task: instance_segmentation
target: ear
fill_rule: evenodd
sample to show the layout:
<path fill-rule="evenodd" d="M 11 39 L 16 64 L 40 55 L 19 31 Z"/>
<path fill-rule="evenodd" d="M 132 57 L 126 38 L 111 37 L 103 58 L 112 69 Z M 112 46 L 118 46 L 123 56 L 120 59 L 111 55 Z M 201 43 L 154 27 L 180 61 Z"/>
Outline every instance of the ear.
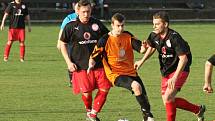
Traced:
<path fill-rule="evenodd" d="M 169 23 L 167 22 L 165 22 L 165 27 L 166 29 L 169 25 Z"/>

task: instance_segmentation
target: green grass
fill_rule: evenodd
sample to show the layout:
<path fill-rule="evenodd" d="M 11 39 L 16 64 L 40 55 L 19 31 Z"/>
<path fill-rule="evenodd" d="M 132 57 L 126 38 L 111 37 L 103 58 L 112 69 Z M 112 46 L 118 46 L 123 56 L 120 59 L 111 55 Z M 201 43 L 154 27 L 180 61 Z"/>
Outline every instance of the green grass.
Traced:
<path fill-rule="evenodd" d="M 85 119 L 84 107 L 80 95 L 73 95 L 71 92 L 71 88 L 68 87 L 68 79 L 66 65 L 61 55 L 56 48 L 56 43 L 58 34 L 59 24 L 53 24 L 45 25 L 43 24 L 33 25 L 31 33 L 27 33 L 26 42 L 26 61 L 23 63 L 19 62 L 19 46 L 18 42 L 15 42 L 12 47 L 9 60 L 7 63 L 3 62 L 3 52 L 7 37 L 7 29 L 0 33 L 1 40 L 0 44 L 1 48 L 0 55 L 2 61 L 0 61 L 0 121 L 84 121 Z M 202 93 L 202 88 L 204 81 L 204 63 L 214 52 L 215 40 L 214 42 L 215 34 L 214 35 L 215 26 L 213 23 L 206 23 L 202 24 L 198 23 L 181 23 L 171 25 L 171 27 L 179 32 L 190 44 L 193 55 L 193 62 L 191 72 L 188 81 L 181 91 L 178 95 L 198 104 L 206 104 L 207 108 L 206 117 L 206 121 L 210 121 L 215 120 L 215 115 L 214 111 L 215 107 L 215 94 L 209 95 Z M 125 89 L 115 87 L 110 90 L 106 104 L 99 116 L 103 121 L 116 121 L 121 118 L 126 118 L 132 121 L 141 121 L 142 117 L 135 99 L 133 95 Z M 139 74 L 144 81 L 156 121 L 165 121 L 165 111 L 160 94 L 160 75 L 158 62 L 156 54 L 148 61 L 147 61 L 139 71 Z M 128 30 L 142 40 L 147 37 L 152 28 L 152 24 L 127 24 L 126 29 Z M 192 113 L 181 110 L 177 110 L 177 121 L 196 121 L 196 117 Z M 140 58 L 143 56 L 136 53 L 136 58 Z"/>

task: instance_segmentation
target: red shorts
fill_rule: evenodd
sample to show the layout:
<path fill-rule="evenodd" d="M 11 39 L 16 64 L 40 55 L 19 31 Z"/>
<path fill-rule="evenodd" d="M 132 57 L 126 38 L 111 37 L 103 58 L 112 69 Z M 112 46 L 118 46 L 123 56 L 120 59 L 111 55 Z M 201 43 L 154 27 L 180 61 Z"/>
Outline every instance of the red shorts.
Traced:
<path fill-rule="evenodd" d="M 72 78 L 73 82 L 72 81 L 73 87 L 73 93 L 76 94 L 80 93 L 80 92 L 84 93 L 82 92 L 90 92 L 97 88 L 99 89 L 103 88 L 101 89 L 110 89 L 112 85 L 111 84 L 109 80 L 108 80 L 106 76 L 103 68 L 99 68 L 99 69 L 92 70 L 88 75 L 86 70 L 81 70 L 77 72 L 73 72 L 72 74 Z"/>
<path fill-rule="evenodd" d="M 9 29 L 8 38 L 9 41 L 18 41 L 16 40 L 23 42 L 25 39 L 25 29 L 16 29 L 12 28 L 14 29 Z"/>
<path fill-rule="evenodd" d="M 181 89 L 181 88 L 186 81 L 187 78 L 189 74 L 189 72 L 184 72 L 186 71 L 182 72 L 176 81 L 175 86 L 176 89 Z M 174 72 L 170 74 L 165 77 L 162 77 L 161 88 L 161 94 L 164 95 L 168 86 L 168 81 L 172 76 L 173 78 L 173 76 L 175 72 Z"/>

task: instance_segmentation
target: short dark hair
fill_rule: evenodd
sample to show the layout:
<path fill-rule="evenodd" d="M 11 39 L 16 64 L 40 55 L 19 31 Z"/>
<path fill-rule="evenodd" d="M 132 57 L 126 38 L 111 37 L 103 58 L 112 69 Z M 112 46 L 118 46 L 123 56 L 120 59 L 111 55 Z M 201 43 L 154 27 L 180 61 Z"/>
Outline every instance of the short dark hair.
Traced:
<path fill-rule="evenodd" d="M 169 23 L 169 16 L 167 12 L 163 11 L 160 11 L 158 12 L 153 15 L 153 19 L 160 19 L 165 22 Z"/>
<path fill-rule="evenodd" d="M 111 21 L 112 23 L 116 20 L 120 22 L 120 23 L 124 21 L 125 20 L 125 16 L 120 13 L 116 13 L 112 16 Z"/>
<path fill-rule="evenodd" d="M 82 6 L 86 6 L 90 5 L 91 7 L 91 4 L 89 0 L 79 0 L 78 4 L 78 8 Z"/>

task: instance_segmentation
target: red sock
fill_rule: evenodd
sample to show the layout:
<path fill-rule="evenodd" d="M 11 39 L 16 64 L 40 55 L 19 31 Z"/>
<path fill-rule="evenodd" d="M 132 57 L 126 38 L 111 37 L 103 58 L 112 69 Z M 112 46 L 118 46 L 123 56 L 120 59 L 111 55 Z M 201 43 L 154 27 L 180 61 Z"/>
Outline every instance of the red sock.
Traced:
<path fill-rule="evenodd" d="M 176 106 L 175 102 L 167 102 L 166 105 L 166 111 L 167 121 L 175 121 L 176 115 Z"/>
<path fill-rule="evenodd" d="M 100 112 L 100 111 L 102 108 L 106 100 L 108 92 L 100 91 L 100 89 L 97 93 L 97 94 L 94 100 L 94 104 L 93 108 L 96 112 Z"/>
<path fill-rule="evenodd" d="M 10 49 L 11 49 L 11 45 L 6 44 L 5 47 L 4 53 L 4 57 L 7 58 L 9 57 Z"/>
<path fill-rule="evenodd" d="M 199 106 L 193 104 L 182 98 L 176 98 L 175 101 L 177 109 L 178 108 L 192 112 L 196 114 L 199 112 L 200 108 Z"/>
<path fill-rule="evenodd" d="M 24 59 L 25 53 L 25 46 L 23 45 L 24 46 L 20 46 L 20 59 Z"/>
<path fill-rule="evenodd" d="M 92 95 L 85 97 L 87 96 L 82 95 L 82 99 L 83 101 L 87 112 L 91 110 L 92 108 Z"/>

